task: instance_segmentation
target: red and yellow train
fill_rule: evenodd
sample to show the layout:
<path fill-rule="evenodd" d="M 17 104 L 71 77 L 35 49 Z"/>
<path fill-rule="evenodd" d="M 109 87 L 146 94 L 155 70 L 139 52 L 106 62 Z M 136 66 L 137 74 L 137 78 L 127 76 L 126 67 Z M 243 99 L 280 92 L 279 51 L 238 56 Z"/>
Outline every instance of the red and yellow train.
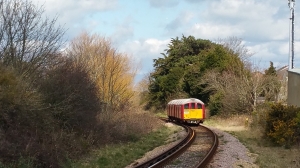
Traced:
<path fill-rule="evenodd" d="M 169 120 L 173 121 L 189 123 L 198 124 L 203 123 L 205 118 L 205 105 L 201 100 L 194 98 L 190 98 L 186 99 L 177 99 L 170 101 L 167 105 L 167 113 Z"/>

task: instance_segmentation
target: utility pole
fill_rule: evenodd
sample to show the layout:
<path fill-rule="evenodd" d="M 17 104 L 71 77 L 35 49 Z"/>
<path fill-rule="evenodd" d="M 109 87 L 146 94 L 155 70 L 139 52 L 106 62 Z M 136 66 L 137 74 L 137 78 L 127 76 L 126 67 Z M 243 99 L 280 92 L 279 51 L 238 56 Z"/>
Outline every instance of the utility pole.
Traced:
<path fill-rule="evenodd" d="M 295 0 L 288 0 L 288 5 L 290 9 L 290 22 L 289 27 L 290 27 L 289 44 L 289 70 L 293 69 L 294 67 L 294 12 L 295 4 Z"/>

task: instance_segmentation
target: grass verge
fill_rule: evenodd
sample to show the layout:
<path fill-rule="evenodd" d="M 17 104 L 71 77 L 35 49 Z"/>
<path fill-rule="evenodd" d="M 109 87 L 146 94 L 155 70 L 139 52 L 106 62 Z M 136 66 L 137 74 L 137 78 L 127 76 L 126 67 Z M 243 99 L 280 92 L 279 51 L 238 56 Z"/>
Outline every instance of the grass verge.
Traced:
<path fill-rule="evenodd" d="M 300 167 L 300 150 L 299 145 L 293 146 L 289 149 L 282 147 L 275 147 L 270 144 L 267 140 L 263 138 L 263 131 L 261 127 L 255 125 L 251 125 L 250 120 L 251 122 L 251 116 L 233 116 L 227 119 L 216 117 L 212 117 L 206 120 L 204 124 L 205 125 L 214 127 L 227 132 L 234 136 L 238 139 L 248 148 L 251 153 L 251 157 L 256 158 L 256 164 L 260 167 L 266 167 L 279 168 L 286 167 L 293 168 Z"/>
<path fill-rule="evenodd" d="M 70 162 L 64 166 L 66 167 L 87 168 L 93 167 L 110 168 L 121 168 L 125 167 L 143 156 L 144 154 L 158 146 L 164 145 L 168 139 L 168 136 L 174 133 L 174 129 L 163 126 L 163 127 L 140 138 L 132 138 L 136 140 L 134 142 L 109 145 L 102 148 L 94 151 L 88 158 L 81 160 L 77 162 Z"/>

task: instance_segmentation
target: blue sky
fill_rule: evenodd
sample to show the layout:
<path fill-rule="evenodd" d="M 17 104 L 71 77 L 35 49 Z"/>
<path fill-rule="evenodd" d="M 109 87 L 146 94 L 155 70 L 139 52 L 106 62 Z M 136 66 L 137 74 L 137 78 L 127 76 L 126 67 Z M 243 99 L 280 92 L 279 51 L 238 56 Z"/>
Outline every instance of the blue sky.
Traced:
<path fill-rule="evenodd" d="M 219 38 L 223 39 L 234 36 L 242 39 L 245 46 L 254 54 L 251 58 L 252 63 L 264 68 L 269 66 L 269 60 L 278 68 L 288 64 L 289 42 L 289 17 L 290 13 L 287 0 L 177 0 L 62 0 L 32 0 L 44 6 L 46 15 L 50 17 L 58 15 L 58 19 L 57 23 L 64 26 L 67 30 L 65 37 L 68 41 L 77 36 L 84 30 L 93 33 L 97 33 L 111 39 L 114 46 L 119 51 L 127 54 L 140 65 L 140 69 L 136 81 L 140 80 L 142 76 L 149 73 L 153 68 L 153 60 L 161 56 L 172 38 L 191 35 L 197 38 L 212 40 L 213 41 Z M 299 41 L 300 37 L 300 4 L 296 0 L 295 13 L 295 67 L 300 69 L 300 45 Z"/>

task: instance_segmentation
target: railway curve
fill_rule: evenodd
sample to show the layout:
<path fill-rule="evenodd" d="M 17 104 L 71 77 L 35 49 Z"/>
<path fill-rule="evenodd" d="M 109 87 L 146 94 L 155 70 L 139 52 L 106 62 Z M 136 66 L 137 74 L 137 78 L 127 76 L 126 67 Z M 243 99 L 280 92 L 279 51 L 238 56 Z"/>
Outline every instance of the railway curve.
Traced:
<path fill-rule="evenodd" d="M 211 160 L 218 146 L 218 137 L 213 131 L 206 127 L 202 126 L 189 126 L 177 123 L 175 123 L 185 128 L 187 132 L 187 136 L 180 142 L 169 150 L 168 150 L 153 158 L 145 162 L 139 164 L 134 167 L 139 168 L 143 168 L 172 167 L 176 167 L 181 166 L 176 163 L 178 159 L 187 159 L 185 155 L 190 155 L 187 153 L 191 152 L 191 154 L 198 157 L 192 157 L 191 163 L 193 166 L 191 167 L 205 167 Z M 195 146 L 198 146 L 198 154 L 195 155 L 195 151 L 193 151 Z M 185 167 L 187 165 L 181 165 Z M 191 158 L 190 156 L 187 157 Z"/>

